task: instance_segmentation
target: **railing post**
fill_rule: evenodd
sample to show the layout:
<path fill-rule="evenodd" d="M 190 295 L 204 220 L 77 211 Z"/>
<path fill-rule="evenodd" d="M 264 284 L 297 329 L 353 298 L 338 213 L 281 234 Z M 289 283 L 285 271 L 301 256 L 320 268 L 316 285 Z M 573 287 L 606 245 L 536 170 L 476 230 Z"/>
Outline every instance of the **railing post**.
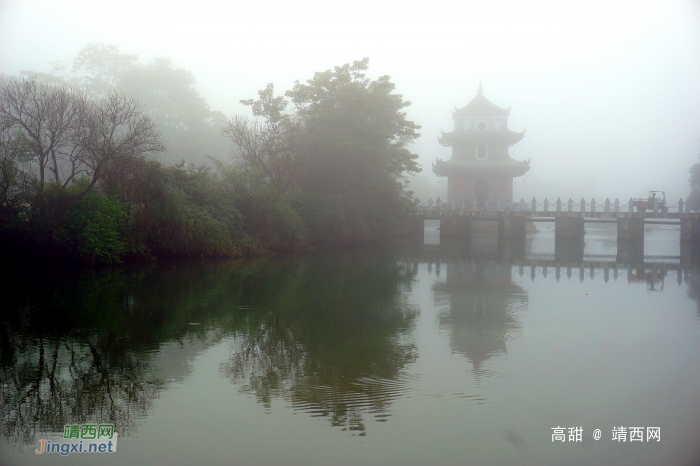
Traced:
<path fill-rule="evenodd" d="M 610 212 L 610 202 L 609 198 L 606 198 L 605 205 L 605 212 L 608 213 Z"/>
<path fill-rule="evenodd" d="M 632 213 L 633 211 L 633 202 L 632 198 L 630 198 L 628 208 L 629 213 Z"/>
<path fill-rule="evenodd" d="M 593 198 L 591 202 L 591 212 L 595 212 L 596 206 L 595 199 Z"/>
<path fill-rule="evenodd" d="M 619 212 L 619 200 L 617 197 L 615 201 L 615 206 L 614 208 L 616 213 Z"/>
<path fill-rule="evenodd" d="M 568 211 L 571 212 L 573 211 L 573 202 L 571 198 L 570 198 L 568 202 Z"/>
<path fill-rule="evenodd" d="M 679 201 L 679 213 L 683 213 L 684 212 L 683 209 L 683 200 L 682 197 Z"/>
<path fill-rule="evenodd" d="M 557 200 L 556 206 L 556 210 L 557 212 L 561 212 L 561 200 L 559 197 Z"/>
<path fill-rule="evenodd" d="M 533 212 L 536 212 L 536 199 L 533 197 L 531 208 L 532 213 Z"/>
<path fill-rule="evenodd" d="M 586 203 L 584 198 L 581 199 L 580 210 L 581 212 L 585 212 L 585 205 Z"/>

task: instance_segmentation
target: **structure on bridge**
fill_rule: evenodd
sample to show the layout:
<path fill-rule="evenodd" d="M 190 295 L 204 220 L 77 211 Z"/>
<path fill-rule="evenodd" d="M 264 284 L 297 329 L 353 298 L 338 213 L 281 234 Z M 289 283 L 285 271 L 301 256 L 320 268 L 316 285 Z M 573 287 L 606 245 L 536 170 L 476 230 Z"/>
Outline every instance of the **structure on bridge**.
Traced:
<path fill-rule="evenodd" d="M 480 206 L 498 201 L 503 203 L 513 199 L 513 178 L 525 174 L 530 168 L 530 160 L 521 162 L 511 158 L 507 148 L 524 138 L 524 132 L 514 132 L 508 129 L 508 117 L 511 109 L 500 108 L 484 97 L 481 83 L 476 96 L 466 107 L 453 110 L 454 130 L 448 133 L 442 132 L 439 142 L 443 145 L 452 147 L 452 156 L 448 161 L 438 160 L 433 164 L 433 172 L 438 176 L 445 176 L 448 180 L 448 202 L 462 200 L 471 206 L 474 201 Z"/>
<path fill-rule="evenodd" d="M 656 200 L 652 211 L 634 212 L 634 199 L 623 205 L 617 200 L 598 203 L 594 200 L 575 203 L 571 200 L 550 202 L 546 198 L 541 204 L 534 199 L 528 204 L 524 200 L 514 203 L 508 201 L 503 205 L 499 203 L 479 209 L 475 200 L 471 206 L 463 202 L 434 203 L 431 199 L 427 205 L 417 205 L 418 214 L 407 219 L 401 234 L 423 239 L 426 219 L 440 220 L 440 240 L 472 240 L 472 222 L 491 222 L 496 224 L 495 233 L 499 244 L 515 246 L 509 257 L 517 257 L 523 255 L 526 232 L 526 222 L 554 222 L 556 243 L 567 246 L 560 251 L 567 251 L 572 260 L 582 260 L 585 230 L 584 223 L 614 223 L 617 227 L 618 261 L 626 263 L 644 260 L 644 239 L 645 225 L 676 225 L 680 227 L 680 238 L 681 256 L 697 263 L 700 259 L 700 213 L 681 199 L 676 205 L 667 205 L 669 211 L 661 211 Z"/>

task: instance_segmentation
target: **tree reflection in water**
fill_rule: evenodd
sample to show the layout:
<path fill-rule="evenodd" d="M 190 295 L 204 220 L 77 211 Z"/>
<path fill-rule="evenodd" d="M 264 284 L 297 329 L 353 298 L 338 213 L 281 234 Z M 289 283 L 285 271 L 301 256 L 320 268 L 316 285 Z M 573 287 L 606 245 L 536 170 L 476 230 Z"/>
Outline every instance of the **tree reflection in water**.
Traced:
<path fill-rule="evenodd" d="M 124 275 L 106 272 L 78 277 L 42 276 L 36 281 L 10 280 L 8 284 L 16 286 L 12 293 L 5 293 L 6 307 L 0 332 L 0 419 L 0 434 L 5 442 L 24 444 L 33 443 L 38 432 L 63 432 L 64 424 L 82 424 L 92 421 L 114 424 L 119 435 L 128 435 L 134 428 L 137 417 L 150 409 L 162 382 L 149 371 L 149 354 L 135 349 L 128 333 L 123 335 L 114 331 L 114 319 L 123 314 L 114 311 L 123 304 Z"/>
<path fill-rule="evenodd" d="M 240 281 L 260 273 L 260 267 L 257 263 L 215 262 L 203 264 L 180 262 L 101 271 L 50 270 L 15 271 L 1 278 L 4 285 L 2 323 L 0 331 L 0 438 L 4 443 L 21 444 L 34 443 L 37 433 L 62 432 L 65 424 L 112 423 L 119 435 L 128 436 L 148 413 L 166 384 L 154 362 L 164 345 L 187 340 L 200 342 L 202 347 L 211 345 L 232 331 L 235 315 L 231 314 L 240 296 Z M 184 378 L 182 372 L 190 367 L 182 358 L 193 357 L 191 350 L 169 354 L 169 379 Z M 202 324 L 191 327 L 190 321 Z"/>
<path fill-rule="evenodd" d="M 149 412 L 169 380 L 182 380 L 192 368 L 184 359 L 194 357 L 196 350 L 169 352 L 166 367 L 155 361 L 164 348 L 173 346 L 205 348 L 233 334 L 236 347 L 234 355 L 222 365 L 225 374 L 270 407 L 274 396 L 291 400 L 297 410 L 330 417 L 333 424 L 364 431 L 363 417 L 372 412 L 378 420 L 386 420 L 388 406 L 403 384 L 402 368 L 416 358 L 416 348 L 406 336 L 417 313 L 407 305 L 405 298 L 413 276 L 388 253 L 372 252 L 246 262 L 171 263 L 109 271 L 18 273 L 2 278 L 5 288 L 0 339 L 0 438 L 4 443 L 31 444 L 42 432 L 62 432 L 64 424 L 113 423 L 119 435 L 129 435 Z"/>
<path fill-rule="evenodd" d="M 413 273 L 388 256 L 358 258 L 357 255 L 339 254 L 329 258 L 284 263 L 276 262 L 276 272 L 266 274 L 268 280 L 246 286 L 244 327 L 238 329 L 229 360 L 222 365 L 222 371 L 245 392 L 251 393 L 270 410 L 274 398 L 288 400 L 294 408 L 316 416 L 329 416 L 332 426 L 341 426 L 364 435 L 366 415 L 371 414 L 377 421 L 385 421 L 389 416 L 388 408 L 392 400 L 404 389 L 406 378 L 400 371 L 417 357 L 415 345 L 406 337 L 418 312 L 408 306 L 405 298 Z"/>

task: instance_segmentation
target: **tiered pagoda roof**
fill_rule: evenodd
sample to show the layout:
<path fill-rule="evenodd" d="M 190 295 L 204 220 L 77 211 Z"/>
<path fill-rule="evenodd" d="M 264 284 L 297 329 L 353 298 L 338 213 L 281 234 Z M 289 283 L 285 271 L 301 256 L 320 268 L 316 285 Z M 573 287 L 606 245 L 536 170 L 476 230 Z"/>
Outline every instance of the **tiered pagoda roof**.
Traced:
<path fill-rule="evenodd" d="M 524 161 L 517 161 L 511 158 L 506 152 L 501 154 L 496 158 L 490 157 L 486 159 L 464 159 L 453 157 L 448 160 L 436 160 L 432 167 L 434 173 L 439 176 L 455 175 L 473 177 L 480 177 L 492 175 L 518 177 L 530 170 L 530 160 Z M 446 133 L 442 132 L 438 139 L 439 143 L 445 146 L 462 146 L 481 143 L 481 142 L 512 145 L 523 139 L 525 131 L 519 133 L 509 130 L 505 128 L 496 130 L 492 129 L 486 130 L 471 129 L 465 130 L 457 130 Z M 463 108 L 455 110 L 454 116 L 475 117 L 501 116 L 507 118 L 511 109 L 503 109 L 490 102 L 483 94 L 483 89 L 480 82 L 476 97 Z"/>
<path fill-rule="evenodd" d="M 502 130 L 485 132 L 477 130 L 462 130 L 460 131 L 452 131 L 447 133 L 441 131 L 442 135 L 438 137 L 438 142 L 445 146 L 451 145 L 458 141 L 464 142 L 473 141 L 498 141 L 507 142 L 510 146 L 522 140 L 525 134 L 525 131 L 519 133 L 509 130 Z"/>
<path fill-rule="evenodd" d="M 485 116 L 496 115 L 509 115 L 510 111 L 510 108 L 504 109 L 497 106 L 488 100 L 483 94 L 483 89 L 480 82 L 476 97 L 464 107 L 460 109 L 456 109 L 453 113 L 456 115 L 481 115 Z"/>
<path fill-rule="evenodd" d="M 478 175 L 495 174 L 506 175 L 516 177 L 525 174 L 530 168 L 530 160 L 524 161 L 517 161 L 509 157 L 504 160 L 487 160 L 483 161 L 471 160 L 461 160 L 457 161 L 452 159 L 445 161 L 437 159 L 432 165 L 433 172 L 438 176 L 445 176 L 459 174 Z"/>

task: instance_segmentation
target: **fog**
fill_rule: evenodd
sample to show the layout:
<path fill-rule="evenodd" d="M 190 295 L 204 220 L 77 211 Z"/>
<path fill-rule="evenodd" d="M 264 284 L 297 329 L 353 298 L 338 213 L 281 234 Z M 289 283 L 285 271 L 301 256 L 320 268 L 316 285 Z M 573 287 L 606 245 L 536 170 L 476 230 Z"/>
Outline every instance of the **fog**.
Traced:
<path fill-rule="evenodd" d="M 524 139 L 509 150 L 515 160 L 531 159 L 531 170 L 516 180 L 515 198 L 616 198 L 645 197 L 649 189 L 665 191 L 671 203 L 688 195 L 688 169 L 700 156 L 700 3 L 693 1 L 549 1 L 405 2 L 387 1 L 323 2 L 319 1 L 193 2 L 161 1 L 1 0 L 0 5 L 0 73 L 15 75 L 27 70 L 50 72 L 52 62 L 71 62 L 82 48 L 94 42 L 119 45 L 121 53 L 137 54 L 143 63 L 161 56 L 194 73 L 198 89 L 212 108 L 227 115 L 250 112 L 238 101 L 257 97 L 257 91 L 274 82 L 278 94 L 292 87 L 295 80 L 306 81 L 315 73 L 369 56 L 371 78 L 389 74 L 403 97 L 413 103 L 407 110 L 409 117 L 423 128 L 414 148 L 424 169 L 414 184 L 421 195 L 445 193 L 439 186 L 446 184 L 431 173 L 434 158 L 449 159 L 452 149 L 438 145 L 439 130 L 452 131 L 451 111 L 470 102 L 482 81 L 485 96 L 499 107 L 512 107 L 508 127 L 515 131 L 526 130 Z"/>

